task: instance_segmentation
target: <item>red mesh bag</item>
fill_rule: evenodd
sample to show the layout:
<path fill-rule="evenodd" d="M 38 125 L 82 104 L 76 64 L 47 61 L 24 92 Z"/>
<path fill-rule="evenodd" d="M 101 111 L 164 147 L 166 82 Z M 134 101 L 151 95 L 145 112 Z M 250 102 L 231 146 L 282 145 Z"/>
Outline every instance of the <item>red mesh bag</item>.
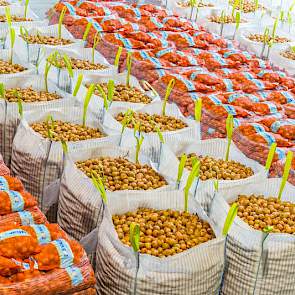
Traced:
<path fill-rule="evenodd" d="M 14 212 L 18 212 L 23 210 L 37 205 L 37 202 L 33 196 L 29 193 L 25 191 L 19 192 L 9 190 L 7 191 L 0 191 L 0 215 L 8 214 Z"/>
<path fill-rule="evenodd" d="M 292 147 L 293 145 L 292 143 L 278 134 L 276 134 L 269 132 L 258 132 L 260 133 L 256 133 L 248 135 L 247 138 L 251 141 L 267 145 L 269 145 L 273 142 L 276 142 L 278 147 Z"/>
<path fill-rule="evenodd" d="M 16 227 L 9 226 L 5 227 L 0 227 L 0 255 L 9 258 L 23 259 L 28 257 L 33 254 L 37 253 L 38 242 L 36 238 L 33 237 L 21 227 Z"/>
<path fill-rule="evenodd" d="M 74 264 L 78 264 L 80 262 L 83 255 L 84 254 L 83 249 L 80 244 L 76 241 L 72 240 L 59 239 L 54 241 L 40 247 L 41 252 L 37 254 L 33 257 L 37 261 L 39 270 L 51 270 L 57 268 L 66 268 Z"/>
<path fill-rule="evenodd" d="M 8 174 L 10 174 L 10 170 L 9 169 L 5 164 L 3 160 L 3 158 L 1 154 L 0 155 L 0 176 L 10 175 Z"/>
<path fill-rule="evenodd" d="M 295 102 L 295 96 L 291 93 L 293 92 L 285 91 L 268 91 L 263 93 L 267 100 L 275 102 L 279 104 L 285 104 L 289 103 L 293 101 Z"/>
<path fill-rule="evenodd" d="M 14 177 L 7 175 L 3 175 L 5 176 L 0 176 L 0 190 L 6 190 L 19 191 L 19 192 L 24 190 L 24 188 L 22 182 L 18 179 Z"/>
<path fill-rule="evenodd" d="M 0 216 L 0 226 L 12 225 L 13 226 L 22 226 L 34 224 L 42 224 L 47 222 L 45 215 L 43 214 L 37 206 L 29 208 L 26 209 L 26 210 L 18 212 L 8 214 Z"/>
<path fill-rule="evenodd" d="M 254 103 L 251 109 L 254 112 L 258 115 L 262 116 L 264 115 L 275 114 L 279 112 L 282 108 L 281 105 L 278 104 L 274 102 L 265 101 L 267 102 L 262 102 Z"/>
<path fill-rule="evenodd" d="M 286 114 L 288 118 L 295 119 L 295 103 L 290 103 L 286 104 L 283 106 L 285 113 Z"/>
<path fill-rule="evenodd" d="M 269 128 L 261 124 L 255 123 L 250 123 L 248 124 L 244 124 L 240 126 L 239 125 L 239 130 L 241 133 L 242 134 L 246 136 L 254 134 L 258 132 L 268 132 L 269 130 Z"/>
<path fill-rule="evenodd" d="M 268 119 L 264 119 L 260 120 L 260 122 L 266 125 L 270 128 L 272 132 L 277 133 L 286 138 L 291 140 L 295 140 L 295 120 L 291 119 L 286 119 L 278 120 L 275 118 L 266 118 Z"/>
<path fill-rule="evenodd" d="M 33 268 L 23 271 L 12 276 L 10 280 L 3 280 L 3 284 L 0 285 L 0 294 L 15 295 L 19 295 L 21 289 L 21 294 L 26 295 L 34 295 L 40 293 L 43 295 L 70 294 L 76 294 L 76 292 L 83 294 L 94 294 L 92 293 L 83 293 L 82 291 L 94 287 L 95 282 L 94 273 L 85 254 L 80 264 L 78 265 L 74 265 L 65 269 L 58 268 L 51 271 L 44 272 Z M 2 283 L 1 276 L 0 278 L 0 283 Z"/>

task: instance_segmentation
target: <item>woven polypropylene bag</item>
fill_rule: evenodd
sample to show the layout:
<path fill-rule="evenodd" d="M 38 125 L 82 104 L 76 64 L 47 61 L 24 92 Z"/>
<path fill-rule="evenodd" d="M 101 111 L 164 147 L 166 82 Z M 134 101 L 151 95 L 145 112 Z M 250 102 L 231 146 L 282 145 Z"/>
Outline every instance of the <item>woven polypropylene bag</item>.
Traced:
<path fill-rule="evenodd" d="M 212 226 L 217 238 L 183 252 L 170 257 L 163 258 L 159 258 L 144 254 L 139 254 L 138 263 L 136 263 L 137 257 L 131 248 L 122 244 L 118 237 L 113 225 L 111 215 L 116 214 L 123 214 L 129 211 L 133 211 L 141 207 L 161 209 L 183 210 L 183 193 L 176 191 L 140 194 L 122 198 L 116 202 L 112 202 L 104 212 L 102 222 L 98 230 L 96 256 L 97 254 L 97 268 L 96 275 L 97 283 L 96 287 L 99 294 L 128 294 L 135 289 L 135 279 L 136 281 L 136 294 L 213 294 L 217 294 L 219 288 L 223 268 L 224 254 L 224 238 L 220 235 L 220 231 L 215 231 L 215 227 Z M 197 214 L 201 220 L 202 219 L 211 223 L 202 209 L 191 197 L 189 203 L 189 212 Z"/>
<path fill-rule="evenodd" d="M 295 290 L 293 282 L 295 278 L 294 265 L 295 258 L 294 253 L 294 243 L 295 239 L 293 235 L 285 234 L 270 234 L 266 239 L 262 247 L 263 233 L 252 228 L 237 216 L 229 232 L 226 244 L 226 260 L 224 278 L 222 289 L 222 294 L 226 295 L 247 294 L 257 294 L 261 295 L 276 294 L 294 294 Z M 242 185 L 240 187 L 220 189 L 219 192 L 214 195 L 209 216 L 211 217 L 216 224 L 224 221 L 228 212 L 229 208 L 228 202 L 232 202 L 237 198 L 239 194 L 248 195 L 263 195 L 266 197 L 275 197 L 278 195 L 281 179 L 274 178 L 258 182 L 254 184 Z M 292 202 L 295 194 L 295 187 L 287 183 L 282 196 L 282 200 Z"/>
<path fill-rule="evenodd" d="M 199 124 L 194 121 L 190 119 L 185 118 L 180 112 L 178 108 L 175 104 L 167 104 L 166 109 L 166 115 L 175 117 L 181 120 L 188 125 L 187 127 L 174 131 L 170 131 L 162 132 L 163 137 L 164 141 L 168 146 L 171 144 L 181 144 L 181 142 L 187 140 L 187 138 L 198 140 L 200 139 L 200 129 Z M 108 129 L 110 133 L 115 132 L 117 133 L 121 131 L 122 127 L 121 123 L 117 121 L 114 117 L 120 112 L 124 112 L 128 109 L 120 107 L 109 110 L 105 115 L 103 125 Z M 144 149 L 150 146 L 160 155 L 161 153 L 161 143 L 158 134 L 155 132 L 146 133 L 142 132 L 144 139 L 142 146 Z M 134 137 L 134 129 L 126 128 L 122 136 L 121 142 L 122 146 L 126 146 L 127 147 L 136 145 L 136 141 Z M 162 110 L 163 102 L 161 101 L 143 107 L 135 112 L 139 112 L 151 114 L 162 114 Z M 155 161 L 158 162 L 159 160 Z"/>
<path fill-rule="evenodd" d="M 0 150 L 3 155 L 6 164 L 10 165 L 12 145 L 13 140 L 16 133 L 16 130 L 20 121 L 19 108 L 18 103 L 11 103 L 6 101 L 8 100 L 1 99 L 0 102 Z M 45 86 L 44 77 L 41 75 L 26 75 L 24 76 L 16 77 L 12 79 L 9 77 L 2 78 L 0 75 L 0 83 L 3 83 L 6 89 L 13 88 L 24 88 L 31 87 L 37 91 L 45 91 Z M 69 101 L 74 102 L 74 99 L 64 92 L 58 88 L 55 84 L 48 80 L 48 91 L 51 92 L 56 93 L 61 96 L 61 99 L 56 100 L 47 102 L 28 103 L 22 102 L 23 111 L 29 111 L 44 112 L 48 108 L 58 107 L 63 105 L 63 101 Z"/>
<path fill-rule="evenodd" d="M 108 83 L 109 80 L 113 80 L 116 86 L 117 85 L 121 84 L 125 85 L 126 83 L 127 73 L 122 73 L 118 74 L 114 74 L 113 76 L 101 76 L 101 77 L 94 75 L 88 75 L 84 78 L 83 83 L 80 88 L 77 94 L 77 98 L 84 98 L 88 90 L 85 86 L 85 84 L 89 84 Z M 139 81 L 134 76 L 130 76 L 130 86 L 135 88 L 139 90 L 150 98 L 152 103 L 156 102 L 160 100 L 159 96 L 155 96 L 151 91 L 145 92 L 140 85 Z M 112 101 L 110 108 L 125 107 L 134 110 L 140 109 L 146 105 L 142 103 L 137 103 L 117 101 Z M 95 110 L 95 109 L 99 108 L 103 108 L 104 101 L 102 97 L 94 94 L 90 102 L 89 107 Z M 75 80 L 74 83 L 75 86 Z"/>
<path fill-rule="evenodd" d="M 12 27 L 16 29 L 16 34 L 18 34 L 19 29 L 21 26 L 27 29 L 34 27 L 37 27 L 46 26 L 48 21 L 44 20 L 41 21 L 37 15 L 29 8 L 28 7 L 27 14 L 27 18 L 33 19 L 31 20 L 33 21 L 12 22 Z M 9 28 L 8 23 L 5 21 L 0 23 L 0 45 L 1 49 L 5 48 L 6 40 L 9 34 Z M 17 5 L 14 1 L 13 5 L 10 5 L 11 15 L 22 17 L 24 16 L 24 6 Z M 0 7 L 0 13 L 1 15 L 5 15 L 5 6 L 1 6 L 3 7 Z"/>
<path fill-rule="evenodd" d="M 135 152 L 134 148 L 124 148 L 112 146 L 100 146 L 102 147 L 81 150 L 70 153 L 70 157 L 66 159 L 64 171 L 61 180 L 61 184 L 59 197 L 58 218 L 58 222 L 61 226 L 69 235 L 78 240 L 82 238 L 90 232 L 100 224 L 102 216 L 102 200 L 100 194 L 93 184 L 91 179 L 76 167 L 75 162 L 80 161 L 84 161 L 88 159 L 92 159 L 104 156 L 112 157 L 116 158 L 121 157 L 127 158 L 129 161 L 134 162 L 135 156 Z M 126 196 L 137 194 L 140 191 L 132 190 L 107 191 L 109 202 L 115 202 Z M 139 160 L 141 164 L 149 164 L 150 155 L 141 153 Z M 166 179 L 169 185 L 153 190 L 154 193 L 160 190 L 170 190 L 172 184 L 169 179 Z"/>
<path fill-rule="evenodd" d="M 64 154 L 61 143 L 56 141 L 52 141 L 47 138 L 43 138 L 40 134 L 35 132 L 30 126 L 30 124 L 43 121 L 50 115 L 56 120 L 60 120 L 77 124 L 82 124 L 83 107 L 79 105 L 73 105 L 73 102 L 65 101 L 58 107 L 48 108 L 42 112 L 34 112 L 24 113 L 24 117 L 19 126 L 13 142 L 11 169 L 13 174 L 18 176 L 28 191 L 32 193 L 37 198 L 39 205 L 44 210 L 46 209 L 43 203 L 44 194 L 48 186 L 59 179 L 62 173 L 63 167 L 63 160 Z M 115 136 L 109 136 L 74 142 L 68 142 L 68 150 L 77 150 L 98 147 L 103 144 L 116 144 L 119 139 Z M 86 122 L 86 126 L 98 128 L 106 135 L 107 134 L 99 122 L 99 114 L 88 111 Z"/>
<path fill-rule="evenodd" d="M 158 171 L 164 175 L 168 172 L 167 178 L 168 177 L 176 181 L 179 162 L 179 158 L 183 153 L 187 154 L 194 153 L 199 156 L 208 156 L 213 157 L 216 159 L 224 159 L 226 152 L 228 143 L 226 139 L 211 139 L 197 142 L 195 141 L 189 141 L 181 143 L 177 143 L 170 147 L 164 144 L 161 156 L 161 160 Z M 229 160 L 233 160 L 253 169 L 254 175 L 244 179 L 234 180 L 219 180 L 219 188 L 230 188 L 253 183 L 264 180 L 266 177 L 266 173 L 264 167 L 255 161 L 246 157 L 232 142 L 230 149 Z M 207 181 L 196 180 L 192 186 L 193 192 L 198 192 L 198 190 L 204 190 L 208 192 L 213 192 L 215 179 L 205 180 Z M 182 188 L 186 185 L 187 179 L 190 172 L 189 170 L 185 168 L 179 187 Z M 206 209 L 208 205 L 207 199 L 202 199 L 198 198 L 198 202 Z M 201 196 L 201 195 L 196 194 L 196 198 Z M 164 166 L 166 163 L 168 166 Z"/>
<path fill-rule="evenodd" d="M 79 40 L 76 40 L 63 25 L 61 28 L 61 38 L 72 41 L 72 43 L 65 45 L 55 45 L 55 46 L 43 44 L 32 44 L 25 41 L 20 34 L 16 35 L 15 44 L 15 48 L 17 48 L 18 53 L 21 58 L 26 61 L 33 64 L 37 64 L 39 60 L 42 56 L 42 48 L 50 48 L 58 50 L 61 49 L 75 49 L 79 50 L 80 47 L 83 47 L 83 42 Z M 37 28 L 35 27 L 28 29 L 28 35 L 38 35 L 58 38 L 58 25 L 51 25 L 53 26 L 41 27 Z M 10 48 L 10 40 L 8 37 L 6 40 L 6 44 L 5 48 Z"/>
<path fill-rule="evenodd" d="M 117 72 L 116 68 L 108 63 L 106 59 L 99 52 L 95 50 L 94 55 L 94 63 L 99 64 L 106 66 L 106 69 L 96 70 L 73 70 L 74 77 L 71 78 L 67 69 L 61 69 L 52 65 L 49 71 L 48 78 L 54 82 L 58 87 L 67 92 L 71 92 L 73 85 L 73 80 L 80 74 L 86 75 L 89 74 L 94 74 L 98 76 L 111 76 Z M 92 61 L 92 49 L 88 48 L 79 48 L 79 50 L 53 49 L 46 48 L 44 56 L 41 60 L 38 69 L 39 72 L 44 73 L 46 62 L 48 55 L 56 51 L 58 51 L 62 56 L 66 54 L 69 58 L 73 58 L 85 60 Z"/>

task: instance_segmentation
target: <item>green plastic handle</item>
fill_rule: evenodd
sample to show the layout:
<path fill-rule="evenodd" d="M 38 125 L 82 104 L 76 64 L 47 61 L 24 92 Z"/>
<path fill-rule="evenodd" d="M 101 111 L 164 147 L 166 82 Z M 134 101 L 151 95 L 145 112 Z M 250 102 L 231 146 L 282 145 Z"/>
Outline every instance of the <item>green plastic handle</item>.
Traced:
<path fill-rule="evenodd" d="M 274 157 L 277 145 L 276 143 L 272 143 L 272 144 L 269 151 L 267 159 L 265 166 L 265 170 L 268 171 L 269 171 L 270 168 Z"/>
<path fill-rule="evenodd" d="M 114 66 L 118 68 L 119 66 L 120 57 L 123 49 L 121 46 L 117 49 L 119 50 L 117 51 L 114 63 Z"/>
<path fill-rule="evenodd" d="M 287 155 L 285 163 L 283 175 L 282 179 L 278 196 L 278 199 L 281 200 L 282 194 L 284 190 L 286 183 L 288 179 L 291 167 L 293 156 L 292 150 L 287 153 Z"/>
<path fill-rule="evenodd" d="M 201 122 L 202 110 L 202 100 L 200 97 L 199 99 L 195 101 L 195 108 L 194 112 L 195 116 L 195 120 L 198 122 Z"/>
<path fill-rule="evenodd" d="M 91 175 L 92 173 L 92 181 L 94 185 L 99 192 L 104 203 L 107 204 L 107 198 L 105 188 L 102 180 L 100 176 L 95 173 L 95 175 L 92 171 Z"/>
<path fill-rule="evenodd" d="M 183 153 L 180 160 L 178 168 L 177 182 L 179 183 L 181 180 L 183 173 L 186 161 L 187 161 L 187 155 L 184 153 Z"/>
<path fill-rule="evenodd" d="M 68 147 L 67 143 L 63 140 L 62 139 L 61 143 L 64 154 L 68 154 Z"/>
<path fill-rule="evenodd" d="M 83 79 L 83 74 L 79 74 L 78 79 L 77 77 L 77 82 L 74 89 L 73 94 L 74 97 L 76 97 L 79 90 L 81 86 Z"/>
<path fill-rule="evenodd" d="M 232 206 L 231 206 L 225 221 L 222 233 L 224 237 L 225 236 L 227 235 L 232 224 L 238 212 L 238 205 L 237 203 L 233 203 Z"/>
<path fill-rule="evenodd" d="M 89 22 L 86 27 L 84 32 L 82 40 L 85 41 L 86 41 L 88 35 L 91 28 L 92 24 Z"/>
<path fill-rule="evenodd" d="M 0 83 L 0 96 L 1 98 L 5 98 L 5 87 L 4 83 Z"/>
<path fill-rule="evenodd" d="M 187 213 L 188 211 L 188 203 L 189 191 L 195 178 L 196 178 L 200 170 L 200 160 L 196 161 L 192 168 L 192 169 L 188 177 L 186 185 L 184 189 L 184 208 Z"/>
<path fill-rule="evenodd" d="M 85 128 L 86 124 L 86 121 L 88 106 L 91 98 L 93 94 L 95 88 L 95 84 L 91 84 L 90 87 L 89 87 L 85 97 L 83 109 L 83 125 Z"/>
<path fill-rule="evenodd" d="M 130 225 L 130 242 L 134 251 L 135 252 L 139 252 L 140 246 L 140 228 L 139 224 L 132 222 Z"/>
<path fill-rule="evenodd" d="M 232 141 L 232 137 L 234 126 L 233 119 L 233 115 L 229 114 L 226 120 L 226 125 L 227 137 L 228 141 L 226 153 L 225 160 L 228 161 L 229 157 L 230 150 L 230 146 Z"/>

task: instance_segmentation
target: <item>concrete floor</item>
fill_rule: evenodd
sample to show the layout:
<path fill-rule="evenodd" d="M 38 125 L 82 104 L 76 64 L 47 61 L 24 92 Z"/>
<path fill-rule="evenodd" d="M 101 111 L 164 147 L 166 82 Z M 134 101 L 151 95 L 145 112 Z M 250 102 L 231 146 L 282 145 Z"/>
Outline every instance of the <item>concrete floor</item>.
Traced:
<path fill-rule="evenodd" d="M 29 4 L 32 10 L 42 19 L 44 19 L 46 11 L 50 8 L 56 3 L 59 1 L 57 0 L 30 0 Z"/>

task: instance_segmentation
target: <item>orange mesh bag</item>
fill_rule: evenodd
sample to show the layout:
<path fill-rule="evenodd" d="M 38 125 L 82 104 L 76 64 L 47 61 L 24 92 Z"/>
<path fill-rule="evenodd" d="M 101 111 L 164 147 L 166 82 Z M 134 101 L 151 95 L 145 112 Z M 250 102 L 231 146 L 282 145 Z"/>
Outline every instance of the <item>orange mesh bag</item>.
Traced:
<path fill-rule="evenodd" d="M 64 269 L 59 268 L 46 272 L 40 271 L 32 268 L 12 276 L 10 281 L 8 281 L 9 285 L 1 285 L 1 276 L 0 279 L 0 294 L 16 295 L 20 294 L 20 289 L 22 295 L 34 295 L 40 293 L 43 295 L 69 294 L 74 294 L 83 290 L 94 287 L 95 281 L 93 270 L 85 254 L 83 259 L 79 265 L 74 265 Z M 84 293 L 87 294 L 94 294 L 92 293 Z"/>
<path fill-rule="evenodd" d="M 37 202 L 33 196 L 29 193 L 25 191 L 21 192 L 13 191 L 12 190 L 2 191 L 0 189 L 0 215 L 9 214 L 9 213 L 23 211 L 24 209 L 32 207 L 37 205 Z"/>
<path fill-rule="evenodd" d="M 5 277 L 10 276 L 18 272 L 21 268 L 21 266 L 19 265 L 11 259 L 0 256 L 0 276 L 4 276 Z M 1 284 L 1 279 L 0 282 Z"/>
<path fill-rule="evenodd" d="M 15 228 L 11 226 L 5 227 L 0 227 L 0 255 L 8 258 L 23 259 L 29 257 L 29 256 L 37 253 L 38 242 L 36 238 L 32 237 L 28 232 L 24 230 L 20 227 Z"/>
<path fill-rule="evenodd" d="M 7 285 L 11 284 L 11 282 L 8 278 L 0 276 L 0 284 L 3 285 Z M 0 293 L 3 294 L 10 294 L 8 293 Z"/>
<path fill-rule="evenodd" d="M 24 226 L 34 224 L 42 224 L 47 223 L 47 220 L 45 216 L 36 205 L 35 207 L 29 208 L 23 211 L 17 212 L 12 213 L 0 216 L 0 227 L 9 225 L 14 226 Z"/>
<path fill-rule="evenodd" d="M 83 249 L 80 244 L 76 241 L 72 240 L 59 239 L 47 244 L 40 247 L 41 252 L 34 256 L 34 258 L 38 264 L 38 270 L 51 270 L 57 268 L 66 268 L 74 264 L 78 264 L 83 256 Z"/>
<path fill-rule="evenodd" d="M 22 182 L 18 179 L 14 177 L 7 175 L 3 176 L 0 176 L 0 190 L 8 190 L 19 191 L 23 191 L 24 189 Z"/>
<path fill-rule="evenodd" d="M 49 224 L 43 225 L 45 224 L 41 224 L 39 225 L 35 225 L 25 226 L 21 227 L 33 237 L 38 240 L 39 245 L 42 245 L 50 243 L 51 241 L 63 238 L 63 239 L 67 237 L 66 233 L 62 230 L 58 224 Z"/>

